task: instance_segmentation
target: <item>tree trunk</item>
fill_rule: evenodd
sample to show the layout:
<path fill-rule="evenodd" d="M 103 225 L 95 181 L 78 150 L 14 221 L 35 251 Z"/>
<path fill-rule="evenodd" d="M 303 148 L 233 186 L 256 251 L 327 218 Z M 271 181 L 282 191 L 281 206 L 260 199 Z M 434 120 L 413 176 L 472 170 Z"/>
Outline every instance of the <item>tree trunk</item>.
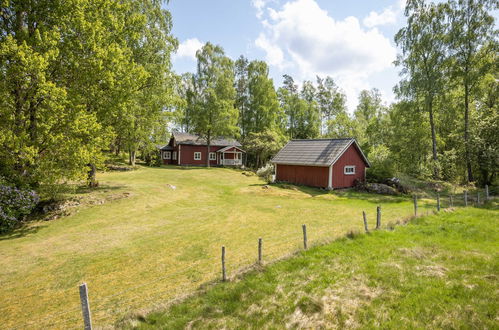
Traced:
<path fill-rule="evenodd" d="M 433 103 L 432 99 L 429 99 L 427 103 L 429 115 L 431 131 L 432 141 L 432 152 L 434 164 L 434 178 L 437 180 L 439 175 L 438 170 L 438 156 L 437 152 L 436 133 L 435 125 L 434 121 L 432 103 Z"/>
<path fill-rule="evenodd" d="M 89 169 L 87 177 L 87 181 L 88 187 L 97 187 L 98 185 L 97 181 L 96 180 L 96 168 L 95 164 L 91 163 L 87 164 L 87 166 L 91 169 Z"/>
<path fill-rule="evenodd" d="M 209 132 L 207 135 L 207 164 L 206 162 L 208 169 L 210 166 L 210 159 L 209 154 L 210 156 L 211 139 L 211 135 Z"/>
<path fill-rule="evenodd" d="M 136 151 L 131 149 L 130 148 L 129 155 L 129 163 L 131 166 L 135 166 L 136 155 Z"/>
<path fill-rule="evenodd" d="M 470 182 L 474 181 L 474 179 L 472 171 L 471 160 L 471 156 L 469 140 L 469 87 L 467 83 L 465 81 L 465 87 L 464 85 L 465 93 L 465 99 L 464 101 L 465 103 L 464 130 L 465 156 L 466 160 L 467 174 L 467 178 L 468 182 Z"/>

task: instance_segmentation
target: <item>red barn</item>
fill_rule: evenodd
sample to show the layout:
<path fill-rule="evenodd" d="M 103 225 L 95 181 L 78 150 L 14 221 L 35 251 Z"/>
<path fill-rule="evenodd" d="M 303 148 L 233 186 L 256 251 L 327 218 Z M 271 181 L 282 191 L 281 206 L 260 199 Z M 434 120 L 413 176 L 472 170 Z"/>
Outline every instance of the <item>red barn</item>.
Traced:
<path fill-rule="evenodd" d="M 208 157 L 210 162 L 210 166 L 239 166 L 243 164 L 241 156 L 246 152 L 241 149 L 241 144 L 237 141 L 233 139 L 217 138 L 211 141 L 209 155 L 207 144 L 205 140 L 196 135 L 185 133 L 173 132 L 168 144 L 160 148 L 160 153 L 163 164 L 186 165 L 206 166 Z"/>
<path fill-rule="evenodd" d="M 355 139 L 349 138 L 344 139 L 321 139 L 299 140 L 292 140 L 285 145 L 272 160 L 275 167 L 277 181 L 330 189 L 352 187 L 356 179 L 365 180 L 365 171 L 370 165 Z"/>

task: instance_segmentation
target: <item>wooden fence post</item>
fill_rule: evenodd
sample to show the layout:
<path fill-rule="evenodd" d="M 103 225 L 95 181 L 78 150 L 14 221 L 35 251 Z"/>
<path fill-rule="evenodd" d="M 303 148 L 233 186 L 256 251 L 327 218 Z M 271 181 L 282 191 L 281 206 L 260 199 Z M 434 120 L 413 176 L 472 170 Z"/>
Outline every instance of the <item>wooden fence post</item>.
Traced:
<path fill-rule="evenodd" d="M 366 234 L 367 233 L 369 233 L 367 221 L 366 214 L 363 210 L 362 214 L 363 212 L 363 220 Z"/>
<path fill-rule="evenodd" d="M 414 214 L 416 218 L 417 216 L 418 207 L 417 202 L 417 195 L 414 195 L 413 199 L 414 207 Z"/>
<path fill-rule="evenodd" d="M 468 205 L 468 201 L 467 190 L 465 190 L 464 193 L 464 206 L 467 207 Z"/>
<path fill-rule="evenodd" d="M 489 199 L 489 189 L 488 185 L 485 185 L 485 198 L 487 202 Z"/>
<path fill-rule="evenodd" d="M 377 206 L 377 216 L 376 225 L 376 229 L 380 229 L 381 227 L 381 207 L 379 206 Z"/>
<path fill-rule="evenodd" d="M 88 294 L 88 289 L 86 283 L 82 283 L 79 287 L 79 292 L 81 304 L 83 320 L 84 320 L 84 329 L 87 330 L 92 330 L 91 314 L 90 310 Z"/>
<path fill-rule="evenodd" d="M 225 246 L 222 246 L 222 255 L 221 259 L 222 263 L 222 281 L 226 281 L 226 275 L 225 258 Z"/>
<path fill-rule="evenodd" d="M 262 238 L 259 238 L 258 241 L 258 263 L 261 264 L 262 262 Z"/>
<path fill-rule="evenodd" d="M 450 205 L 450 207 L 453 207 L 453 196 L 451 195 L 449 195 Z"/>
<path fill-rule="evenodd" d="M 437 211 L 440 211 L 440 196 L 438 192 L 437 195 Z"/>
<path fill-rule="evenodd" d="M 481 204 L 480 203 L 480 192 L 477 192 L 477 205 Z"/>
<path fill-rule="evenodd" d="M 302 225 L 303 233 L 303 238 L 304 248 L 306 251 L 307 247 L 307 234 L 306 225 L 304 224 Z"/>

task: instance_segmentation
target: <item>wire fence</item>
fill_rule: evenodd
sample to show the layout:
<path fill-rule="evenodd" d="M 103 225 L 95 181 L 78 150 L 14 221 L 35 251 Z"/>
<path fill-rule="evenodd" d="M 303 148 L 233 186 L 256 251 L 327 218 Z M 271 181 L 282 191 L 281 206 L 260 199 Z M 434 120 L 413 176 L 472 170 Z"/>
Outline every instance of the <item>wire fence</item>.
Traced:
<path fill-rule="evenodd" d="M 180 299 L 188 293 L 194 293 L 193 286 L 228 280 L 241 274 L 259 264 L 269 264 L 282 259 L 301 250 L 328 243 L 340 237 L 331 227 L 323 228 L 311 226 L 304 226 L 289 234 L 270 237 L 260 237 L 262 245 L 255 241 L 254 257 L 232 255 L 229 249 L 227 254 L 223 253 L 218 262 L 203 260 L 199 260 L 184 268 L 121 290 L 109 295 L 92 299 L 92 292 L 89 293 L 90 299 L 83 299 L 80 293 L 80 304 L 75 303 L 64 307 L 62 311 L 52 312 L 40 319 L 28 321 L 10 328 L 14 329 L 67 328 L 72 325 L 77 328 L 83 325 L 85 329 L 90 329 L 94 326 L 104 327 L 109 325 L 110 319 L 110 310 L 114 310 L 113 315 L 125 315 L 140 310 L 167 306 Z M 390 229 L 395 223 L 406 222 L 415 217 L 437 213 L 444 209 L 471 206 L 479 206 L 490 199 L 487 186 L 484 191 L 477 191 L 470 193 L 466 191 L 460 194 L 443 194 L 437 193 L 434 199 L 424 198 L 424 204 L 417 196 L 413 196 L 414 212 L 413 216 L 397 217 L 389 222 L 383 219 L 382 210 L 379 214 L 379 222 L 382 218 L 381 228 L 375 228 L 371 213 L 370 228 L 365 228 L 369 231 L 377 229 Z M 24 299 L 39 295 L 34 294 L 22 297 L 16 301 L 9 301 L 0 306 L 0 314 L 8 309 L 9 305 L 21 304 Z M 359 213 L 359 225 L 343 235 L 356 231 L 364 230 L 364 225 L 362 217 L 362 209 Z M 147 296 L 142 289 L 155 285 L 155 290 L 147 292 Z M 189 278 L 193 271 L 197 274 L 203 274 L 200 278 Z M 214 239 L 206 242 L 210 244 L 220 243 L 221 239 Z M 255 227 L 248 225 L 239 228 L 243 230 Z M 182 279 L 182 283 L 172 283 L 172 280 L 177 280 Z M 83 282 L 84 291 L 88 290 L 87 285 Z M 260 252 L 263 260 L 258 260 Z M 223 277 L 224 272 L 228 277 Z"/>

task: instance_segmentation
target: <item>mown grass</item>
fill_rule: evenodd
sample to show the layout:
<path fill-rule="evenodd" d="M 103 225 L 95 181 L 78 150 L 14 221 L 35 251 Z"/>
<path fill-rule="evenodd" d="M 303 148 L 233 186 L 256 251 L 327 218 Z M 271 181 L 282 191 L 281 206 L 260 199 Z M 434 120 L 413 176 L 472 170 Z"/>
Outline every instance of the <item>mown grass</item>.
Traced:
<path fill-rule="evenodd" d="M 246 176 L 235 170 L 216 168 L 187 168 L 165 167 L 160 168 L 144 168 L 131 172 L 111 172 L 99 174 L 100 187 L 95 190 L 83 190 L 77 195 L 87 201 L 77 208 L 78 212 L 52 221 L 40 221 L 12 234 L 0 236 L 0 311 L 2 328 L 72 328 L 82 326 L 77 286 L 82 282 L 88 283 L 94 325 L 100 327 L 113 325 L 117 319 L 137 310 L 150 309 L 181 294 L 192 292 L 202 284 L 219 278 L 220 246 L 225 245 L 227 249 L 227 263 L 229 275 L 233 275 L 238 268 L 255 263 L 258 236 L 264 238 L 266 260 L 290 253 L 301 246 L 301 224 L 307 224 L 310 245 L 342 236 L 350 230 L 361 231 L 363 226 L 361 215 L 362 209 L 367 212 L 370 227 L 374 226 L 376 206 L 381 204 L 384 224 L 404 219 L 414 213 L 411 198 L 402 196 L 391 197 L 344 191 L 329 192 L 310 188 L 276 185 L 263 190 L 264 183 L 254 176 Z M 435 209 L 435 201 L 421 200 L 420 214 Z"/>
<path fill-rule="evenodd" d="M 385 328 L 390 329 L 411 328 L 488 329 L 497 328 L 499 304 L 499 260 L 497 223 L 499 216 L 498 210 L 476 209 L 463 209 L 455 212 L 417 218 L 406 226 L 398 226 L 392 231 L 376 231 L 371 234 L 341 239 L 327 245 L 313 248 L 294 257 L 268 266 L 262 271 L 253 271 L 238 281 L 219 284 L 165 310 L 151 313 L 129 322 L 127 326 L 141 329 L 154 328 L 170 329 L 197 328 L 210 329 L 235 328 Z"/>

